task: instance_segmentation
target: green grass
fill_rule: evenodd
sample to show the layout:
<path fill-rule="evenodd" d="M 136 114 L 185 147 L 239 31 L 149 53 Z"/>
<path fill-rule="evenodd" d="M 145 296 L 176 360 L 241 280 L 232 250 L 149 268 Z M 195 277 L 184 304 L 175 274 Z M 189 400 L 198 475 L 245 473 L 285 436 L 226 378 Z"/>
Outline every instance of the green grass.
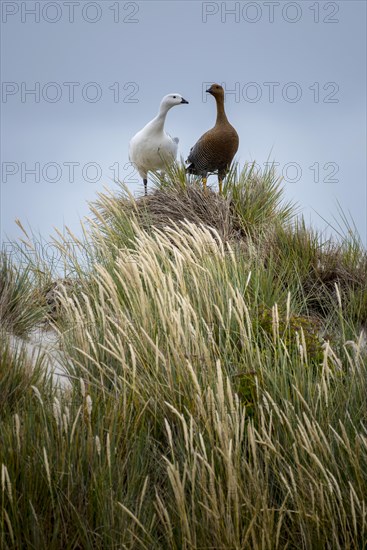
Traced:
<path fill-rule="evenodd" d="M 119 548 L 354 549 L 365 548 L 367 541 L 367 353 L 364 329 L 367 322 L 366 253 L 354 234 L 325 242 L 296 216 L 295 206 L 284 204 L 281 185 L 272 169 L 255 175 L 252 167 L 232 171 L 221 198 L 211 190 L 205 198 L 197 181 L 186 176 L 179 164 L 163 180 L 157 173 L 154 190 L 148 198 L 133 199 L 122 184 L 119 197 L 104 192 L 91 207 L 91 217 L 85 228 L 85 242 L 73 241 L 84 255 L 70 254 L 65 243 L 73 237 L 59 238 L 59 248 L 73 284 L 59 282 L 57 293 L 59 308 L 53 322 L 71 381 L 70 390 L 56 390 L 42 373 L 42 356 L 32 372 L 25 354 L 11 354 L 6 338 L 1 341 L 0 389 L 2 393 L 0 444 L 1 484 L 0 547 L 50 549 Z M 36 287 L 38 266 L 30 266 Z"/>
<path fill-rule="evenodd" d="M 14 334 L 20 336 L 25 336 L 44 318 L 45 310 L 45 302 L 39 290 L 35 284 L 33 273 L 29 266 L 24 268 L 11 261 L 3 251 L 0 255 L 0 321 L 1 331 L 10 331 Z"/>

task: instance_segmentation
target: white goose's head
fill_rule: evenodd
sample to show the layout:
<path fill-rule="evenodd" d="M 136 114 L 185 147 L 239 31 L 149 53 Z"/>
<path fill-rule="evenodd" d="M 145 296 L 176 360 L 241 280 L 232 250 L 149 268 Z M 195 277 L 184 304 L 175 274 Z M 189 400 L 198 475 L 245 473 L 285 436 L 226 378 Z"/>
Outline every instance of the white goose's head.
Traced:
<path fill-rule="evenodd" d="M 162 101 L 161 102 L 161 107 L 165 110 L 167 110 L 177 105 L 184 104 L 188 104 L 189 102 L 183 98 L 183 96 L 177 93 L 172 93 L 163 97 Z"/>

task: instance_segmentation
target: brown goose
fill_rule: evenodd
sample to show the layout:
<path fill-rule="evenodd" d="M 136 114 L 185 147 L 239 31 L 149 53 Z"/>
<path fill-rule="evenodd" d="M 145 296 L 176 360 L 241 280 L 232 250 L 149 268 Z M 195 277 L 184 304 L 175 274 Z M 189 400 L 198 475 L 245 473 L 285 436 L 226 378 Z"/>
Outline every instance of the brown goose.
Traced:
<path fill-rule="evenodd" d="M 191 149 L 187 160 L 190 164 L 186 169 L 189 173 L 202 176 L 204 192 L 206 192 L 207 175 L 214 172 L 218 172 L 219 193 L 222 194 L 222 182 L 238 149 L 239 143 L 239 138 L 237 132 L 228 121 L 225 113 L 224 104 L 224 91 L 223 87 L 217 84 L 213 84 L 206 92 L 214 96 L 217 107 L 217 117 L 215 126 L 211 129 L 202 135 L 196 143 Z"/>

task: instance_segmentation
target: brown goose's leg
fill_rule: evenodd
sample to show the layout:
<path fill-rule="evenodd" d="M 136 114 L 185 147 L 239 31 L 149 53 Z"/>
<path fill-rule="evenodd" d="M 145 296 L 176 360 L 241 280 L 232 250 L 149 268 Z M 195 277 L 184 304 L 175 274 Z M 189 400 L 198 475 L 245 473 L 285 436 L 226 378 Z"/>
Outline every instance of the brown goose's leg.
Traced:
<path fill-rule="evenodd" d="M 226 174 L 226 170 L 221 170 L 219 171 L 218 172 L 218 176 L 219 194 L 222 195 L 223 193 L 223 181 Z"/>
<path fill-rule="evenodd" d="M 144 195 L 147 196 L 147 179 L 143 179 L 144 187 Z"/>
<path fill-rule="evenodd" d="M 207 179 L 208 178 L 204 177 L 202 179 L 204 194 L 207 195 Z"/>

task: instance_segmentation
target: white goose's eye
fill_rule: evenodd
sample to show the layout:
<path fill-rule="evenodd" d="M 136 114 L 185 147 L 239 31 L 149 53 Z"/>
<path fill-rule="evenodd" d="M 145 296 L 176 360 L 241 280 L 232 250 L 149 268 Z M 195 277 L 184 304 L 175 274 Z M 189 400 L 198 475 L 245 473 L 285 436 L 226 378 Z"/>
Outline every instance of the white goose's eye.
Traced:
<path fill-rule="evenodd" d="M 176 96 L 174 94 L 173 98 L 176 99 Z"/>

